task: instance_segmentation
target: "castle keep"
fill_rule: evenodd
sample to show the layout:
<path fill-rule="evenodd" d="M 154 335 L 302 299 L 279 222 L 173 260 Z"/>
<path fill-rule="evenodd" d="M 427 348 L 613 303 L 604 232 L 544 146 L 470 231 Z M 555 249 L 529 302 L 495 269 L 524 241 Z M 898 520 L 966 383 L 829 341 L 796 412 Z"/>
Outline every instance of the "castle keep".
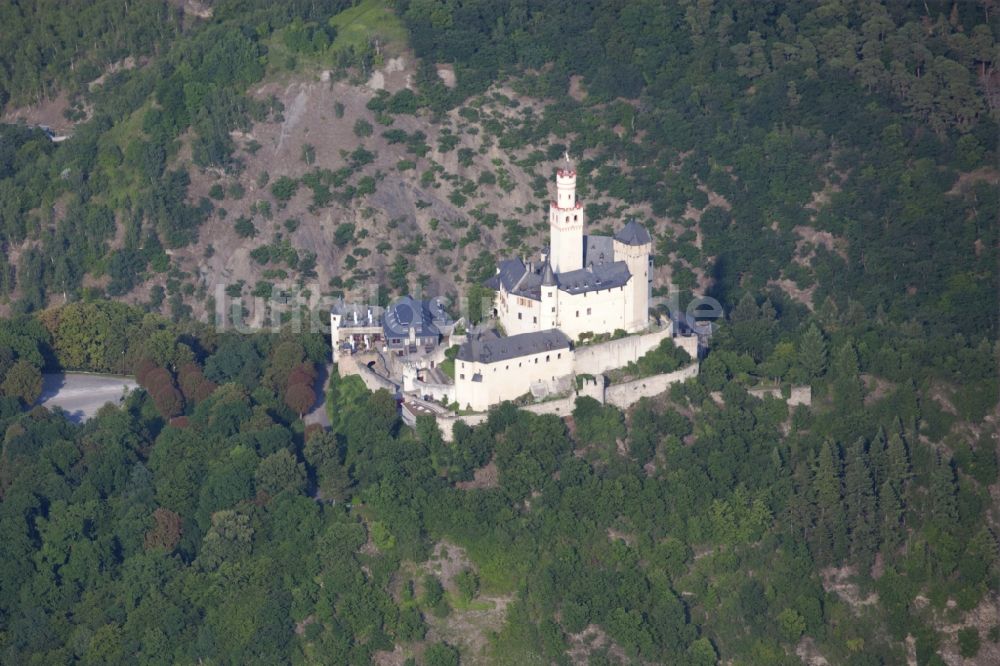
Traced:
<path fill-rule="evenodd" d="M 650 293 L 650 268 L 651 237 L 645 228 L 633 220 L 624 225 L 613 237 L 584 234 L 584 211 L 576 196 L 576 173 L 571 168 L 557 171 L 557 193 L 549 208 L 550 245 L 536 264 L 515 258 L 500 262 L 497 274 L 485 284 L 496 292 L 495 315 L 508 336 L 557 328 L 574 341 L 584 334 L 613 333 L 620 330 L 632 334 L 647 328 Z"/>

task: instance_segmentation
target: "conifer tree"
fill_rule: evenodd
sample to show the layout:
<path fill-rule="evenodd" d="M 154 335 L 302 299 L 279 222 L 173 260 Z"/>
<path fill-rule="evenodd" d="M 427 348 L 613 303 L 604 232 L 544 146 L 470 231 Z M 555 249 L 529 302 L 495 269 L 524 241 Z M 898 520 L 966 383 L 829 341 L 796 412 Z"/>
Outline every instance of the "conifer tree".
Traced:
<path fill-rule="evenodd" d="M 826 344 L 822 334 L 815 325 L 811 325 L 806 331 L 799 342 L 798 361 L 807 378 L 815 378 L 824 374 L 827 368 L 828 354 Z"/>
<path fill-rule="evenodd" d="M 865 443 L 863 439 L 859 439 L 848 453 L 846 461 L 845 480 L 845 512 L 850 531 L 850 555 L 858 563 L 861 570 L 866 571 L 870 567 L 878 545 L 876 506 L 873 483 L 865 454 Z"/>
<path fill-rule="evenodd" d="M 786 512 L 788 527 L 797 539 L 811 539 L 815 521 L 815 513 L 814 488 L 812 482 L 812 471 L 806 462 L 802 461 L 796 466 L 791 475 L 792 490 Z"/>
<path fill-rule="evenodd" d="M 847 343 L 836 351 L 831 368 L 831 373 L 834 379 L 833 386 L 833 396 L 839 412 L 847 414 L 853 414 L 859 412 L 863 408 L 864 388 L 859 375 L 859 366 L 857 354 L 851 343 Z"/>
<path fill-rule="evenodd" d="M 760 312 L 756 302 L 752 294 L 749 292 L 745 293 L 731 313 L 730 318 L 731 322 L 739 322 L 752 321 L 758 318 Z"/>
<path fill-rule="evenodd" d="M 960 561 L 958 569 L 960 577 L 966 584 L 975 585 L 985 580 L 996 562 L 998 550 L 998 546 L 996 538 L 987 526 L 983 526 L 968 542 Z"/>
<path fill-rule="evenodd" d="M 828 442 L 823 444 L 817 462 L 813 483 L 815 491 L 816 511 L 817 520 L 814 543 L 816 559 L 823 564 L 831 564 L 841 561 L 846 553 L 847 531 L 842 502 L 842 485 L 840 473 L 841 464 L 835 448 Z"/>
<path fill-rule="evenodd" d="M 888 450 L 888 437 L 884 427 L 880 426 L 878 430 L 875 438 L 868 447 L 868 456 L 873 484 L 874 488 L 880 488 L 886 479 L 887 460 Z"/>
<path fill-rule="evenodd" d="M 894 433 L 888 440 L 885 457 L 885 481 L 891 484 L 902 502 L 905 496 L 905 491 L 911 476 L 909 457 L 906 445 L 901 435 Z"/>
<path fill-rule="evenodd" d="M 931 510 L 931 518 L 940 530 L 950 532 L 958 520 L 958 515 L 955 478 L 950 459 L 946 460 L 939 452 L 932 472 L 930 488 Z"/>
<path fill-rule="evenodd" d="M 904 510 L 902 500 L 897 489 L 888 479 L 880 488 L 879 497 L 879 506 L 881 517 L 880 526 L 882 549 L 885 554 L 889 555 L 896 551 L 905 541 Z"/>
<path fill-rule="evenodd" d="M 817 309 L 816 314 L 819 319 L 826 327 L 835 326 L 839 320 L 840 316 L 839 308 L 832 296 L 827 296 Z"/>

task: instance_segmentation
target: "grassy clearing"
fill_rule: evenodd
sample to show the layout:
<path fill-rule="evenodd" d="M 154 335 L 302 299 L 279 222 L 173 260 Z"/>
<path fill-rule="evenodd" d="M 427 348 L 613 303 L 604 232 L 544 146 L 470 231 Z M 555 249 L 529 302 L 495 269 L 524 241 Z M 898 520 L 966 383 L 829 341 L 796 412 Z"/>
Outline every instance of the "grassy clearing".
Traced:
<path fill-rule="evenodd" d="M 372 37 L 377 36 L 382 49 L 382 57 L 399 54 L 407 45 L 407 32 L 402 22 L 385 0 L 365 0 L 361 3 L 330 18 L 327 23 L 336 29 L 337 35 L 332 44 L 322 52 L 310 53 L 292 52 L 282 40 L 287 28 L 277 31 L 267 40 L 268 52 L 267 80 L 279 81 L 291 74 L 313 72 L 330 68 L 336 62 L 335 53 L 350 48 L 359 53 L 364 51 Z M 376 57 L 376 68 L 383 63 Z"/>
<path fill-rule="evenodd" d="M 476 611 L 484 611 L 493 610 L 496 606 L 495 602 L 489 600 L 476 598 L 467 601 L 457 594 L 449 592 L 446 596 L 447 601 L 452 610 L 457 612 Z"/>
<path fill-rule="evenodd" d="M 337 36 L 331 48 L 335 50 L 352 46 L 357 50 L 362 50 L 371 37 L 377 35 L 383 43 L 384 47 L 396 50 L 404 48 L 407 42 L 407 33 L 401 21 L 384 0 L 364 0 L 360 4 L 344 11 L 331 18 L 328 23 L 337 29 Z"/>

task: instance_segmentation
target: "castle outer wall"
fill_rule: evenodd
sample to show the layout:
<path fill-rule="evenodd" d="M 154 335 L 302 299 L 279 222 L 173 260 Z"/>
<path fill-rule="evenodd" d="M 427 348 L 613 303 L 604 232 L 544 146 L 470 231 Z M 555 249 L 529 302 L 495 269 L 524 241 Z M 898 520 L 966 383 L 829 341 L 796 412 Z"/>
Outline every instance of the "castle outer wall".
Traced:
<path fill-rule="evenodd" d="M 673 326 L 669 323 L 658 330 L 646 334 L 634 335 L 602 343 L 580 346 L 575 349 L 575 362 L 574 366 L 576 374 L 587 374 L 596 375 L 613 369 L 627 366 L 658 346 L 664 339 L 671 338 L 675 345 L 686 350 L 693 360 L 698 358 L 698 340 L 696 336 L 684 337 L 673 337 Z"/>
<path fill-rule="evenodd" d="M 581 389 L 565 397 L 525 406 L 520 409 L 538 414 L 551 414 L 561 417 L 571 416 L 577 398 L 586 396 L 591 397 L 601 403 L 613 404 L 624 410 L 643 397 L 651 397 L 664 392 L 670 385 L 697 376 L 699 367 L 697 362 L 677 371 L 640 379 L 625 383 L 605 386 L 605 378 L 601 376 L 591 379 L 585 380 Z M 445 441 L 452 441 L 454 424 L 460 420 L 471 426 L 482 424 L 488 419 L 488 411 L 465 415 L 440 414 L 435 417 Z"/>

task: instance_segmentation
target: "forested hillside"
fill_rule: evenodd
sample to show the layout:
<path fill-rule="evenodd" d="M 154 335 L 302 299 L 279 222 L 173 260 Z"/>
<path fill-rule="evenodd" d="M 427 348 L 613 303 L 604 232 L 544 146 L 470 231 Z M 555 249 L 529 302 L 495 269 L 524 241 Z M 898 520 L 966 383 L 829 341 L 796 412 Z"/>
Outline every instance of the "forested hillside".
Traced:
<path fill-rule="evenodd" d="M 25 358 L 100 370 L 122 348 L 145 389 L 79 428 L 41 407 L 21 414 L 15 396 L 1 399 L 0 515 L 2 652 L 5 663 L 365 663 L 412 655 L 429 664 L 480 663 L 616 662 L 791 664 L 818 654 L 835 663 L 902 663 L 908 652 L 921 664 L 979 654 L 984 664 L 1000 655 L 994 510 L 988 487 L 998 480 L 993 430 L 962 426 L 910 384 L 868 392 L 852 347 L 829 347 L 813 327 L 794 348 L 788 371 L 812 382 L 822 398 L 817 407 L 789 409 L 781 398 L 752 398 L 740 382 L 710 371 L 655 400 L 644 399 L 627 415 L 586 397 L 578 400 L 569 426 L 555 416 L 537 416 L 505 404 L 474 430 L 458 425 L 454 444 L 444 444 L 432 419 L 406 429 L 388 392 L 369 393 L 356 377 L 329 383 L 333 432 L 300 425 L 295 386 L 308 387 L 326 348 L 322 336 L 214 334 L 205 328 L 180 328 L 113 303 L 94 303 L 4 323 L 0 333 Z M 422 564 L 444 545 L 456 567 Z M 711 354 L 744 361 L 731 349 Z"/>
<path fill-rule="evenodd" d="M 0 307 L 11 316 L 0 323 L 0 561 L 0 652 L 5 663 L 426 663 L 955 664 L 1000 662 L 997 476 L 1000 173 L 997 162 L 1000 83 L 997 9 L 992 2 L 635 2 L 345 1 L 9 3 L 0 9 L 0 100 L 7 118 L 62 98 L 71 137 L 57 144 L 28 124 L 0 125 Z M 539 249 L 551 168 L 568 151 L 579 173 L 590 229 L 602 230 L 634 214 L 654 233 L 657 294 L 712 295 L 726 309 L 698 377 L 625 413 L 583 399 L 567 422 L 505 407 L 446 445 L 431 422 L 401 427 L 393 400 L 334 376 L 327 391 L 333 429 L 305 428 L 301 420 L 326 342 L 306 333 L 227 335 L 196 320 L 214 309 L 212 287 L 229 279 L 228 296 L 269 296 L 275 284 L 339 297 L 379 281 L 381 299 L 424 285 L 479 300 L 496 256 Z M 44 369 L 121 370 L 134 372 L 144 389 L 80 428 L 34 404 Z M 746 389 L 810 384 L 811 407 L 752 397 Z M 395 57 L 411 63 L 385 91 Z"/>

